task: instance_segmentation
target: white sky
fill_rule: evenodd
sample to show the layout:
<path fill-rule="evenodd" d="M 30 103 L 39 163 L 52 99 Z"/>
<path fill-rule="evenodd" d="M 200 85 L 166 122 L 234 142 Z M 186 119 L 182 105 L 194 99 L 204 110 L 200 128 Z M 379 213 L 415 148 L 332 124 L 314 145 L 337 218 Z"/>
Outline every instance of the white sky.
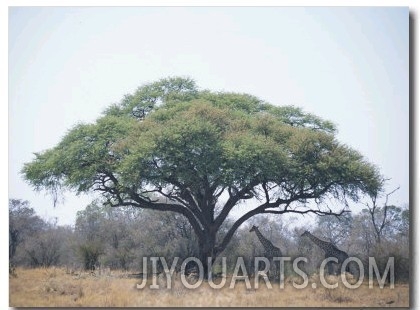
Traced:
<path fill-rule="evenodd" d="M 361 152 L 371 162 L 377 165 L 385 176 L 391 178 L 388 190 L 401 187 L 392 197 L 392 202 L 400 206 L 409 202 L 409 63 L 408 8 L 368 8 L 228 7 L 221 8 L 163 7 L 111 7 L 107 8 L 47 7 L 16 7 L 9 9 L 9 197 L 28 200 L 40 216 L 48 218 L 58 217 L 60 224 L 73 224 L 77 210 L 83 209 L 91 199 L 67 194 L 65 203 L 53 209 L 51 198 L 42 193 L 35 193 L 23 180 L 19 173 L 24 163 L 33 160 L 33 152 L 38 152 L 55 146 L 70 127 L 80 121 L 93 122 L 104 109 L 141 85 L 164 77 L 176 75 L 193 77 L 201 88 L 251 93 L 275 105 L 292 104 L 334 122 L 338 128 L 338 139 Z"/>

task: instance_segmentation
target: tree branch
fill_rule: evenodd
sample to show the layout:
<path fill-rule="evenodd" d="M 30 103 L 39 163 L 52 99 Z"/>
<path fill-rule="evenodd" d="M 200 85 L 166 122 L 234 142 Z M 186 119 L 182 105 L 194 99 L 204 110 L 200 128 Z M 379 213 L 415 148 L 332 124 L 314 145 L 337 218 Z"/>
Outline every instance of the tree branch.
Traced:
<path fill-rule="evenodd" d="M 253 216 L 262 212 L 263 212 L 264 208 L 265 208 L 265 204 L 264 204 L 246 213 L 235 222 L 226 234 L 221 243 L 215 247 L 215 249 L 216 255 L 220 254 L 226 247 L 229 242 L 236 231 L 244 222 Z"/>
<path fill-rule="evenodd" d="M 318 198 L 329 190 L 333 183 L 331 183 L 326 185 L 323 189 L 318 192 L 306 193 L 301 192 L 292 197 L 286 199 L 282 199 L 278 198 L 275 202 L 270 202 L 270 196 L 265 203 L 246 213 L 235 222 L 226 234 L 221 243 L 217 246 L 216 251 L 218 253 L 222 252 L 225 248 L 229 242 L 233 235 L 240 225 L 253 216 L 259 214 L 278 214 L 291 213 L 304 214 L 311 213 L 316 214 L 321 216 L 330 215 L 334 215 L 339 216 L 346 212 L 351 212 L 343 209 L 339 212 L 316 210 L 312 209 L 304 210 L 289 209 L 290 203 L 304 199 L 309 199 Z M 281 210 L 266 210 L 280 207 L 282 204 L 285 207 Z M 268 193 L 268 190 L 264 192 Z M 222 212 L 226 210 L 224 209 Z"/>
<path fill-rule="evenodd" d="M 379 226 L 376 222 L 375 216 L 377 208 L 378 208 L 377 203 L 377 195 L 371 197 L 372 202 L 372 206 L 371 206 L 367 203 L 365 203 L 371 216 L 372 224 L 376 234 L 376 239 L 379 244 L 381 242 L 381 238 L 382 232 L 384 228 L 387 223 L 387 219 L 388 205 L 389 196 L 396 192 L 400 188 L 399 186 L 387 194 L 386 195 L 386 199 L 383 208 L 383 215 L 381 223 Z"/>
<path fill-rule="evenodd" d="M 229 187 L 229 194 L 230 196 L 228 200 L 219 215 L 216 217 L 215 222 L 216 227 L 219 228 L 235 205 L 237 204 L 239 200 L 253 198 L 251 197 L 247 198 L 247 193 L 248 193 L 259 183 L 256 179 L 242 189 L 233 194 L 230 189 Z"/>

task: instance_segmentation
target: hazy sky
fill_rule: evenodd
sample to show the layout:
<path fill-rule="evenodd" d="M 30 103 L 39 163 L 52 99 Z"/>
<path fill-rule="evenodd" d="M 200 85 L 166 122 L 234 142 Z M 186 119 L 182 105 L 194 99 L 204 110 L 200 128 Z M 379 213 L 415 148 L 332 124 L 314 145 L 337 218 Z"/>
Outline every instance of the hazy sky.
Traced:
<path fill-rule="evenodd" d="M 28 199 L 39 214 L 47 218 L 59 217 L 59 224 L 73 224 L 77 210 L 84 208 L 91 198 L 66 194 L 65 202 L 54 209 L 51 198 L 42 193 L 35 193 L 23 180 L 19 173 L 24 163 L 34 159 L 33 153 L 53 147 L 75 123 L 94 121 L 104 109 L 141 85 L 164 77 L 176 75 L 193 77 L 201 88 L 251 93 L 275 105 L 293 104 L 337 124 L 339 140 L 358 150 L 371 162 L 377 165 L 386 177 L 391 178 L 388 189 L 401 188 L 392 197 L 392 203 L 403 205 L 409 202 L 409 8 L 327 8 L 258 7 L 248 8 L 127 7 L 121 8 L 22 7 L 9 9 L 9 198 Z"/>

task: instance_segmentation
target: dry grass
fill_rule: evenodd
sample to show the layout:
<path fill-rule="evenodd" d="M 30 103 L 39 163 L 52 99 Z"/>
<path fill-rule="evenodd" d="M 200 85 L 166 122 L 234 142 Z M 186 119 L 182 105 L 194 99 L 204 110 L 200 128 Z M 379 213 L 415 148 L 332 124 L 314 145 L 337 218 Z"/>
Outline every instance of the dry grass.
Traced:
<path fill-rule="evenodd" d="M 335 289 L 329 289 L 323 288 L 317 277 L 312 277 L 307 288 L 298 290 L 292 286 L 293 279 L 287 279 L 282 290 L 277 283 L 273 283 L 273 289 L 268 289 L 262 281 L 259 288 L 248 290 L 243 282 L 237 282 L 234 289 L 229 289 L 230 279 L 228 279 L 224 288 L 217 290 L 211 289 L 207 283 L 203 283 L 199 288 L 191 290 L 184 287 L 179 280 L 175 280 L 171 289 L 162 288 L 157 290 L 149 289 L 150 279 L 144 289 L 138 289 L 137 285 L 141 280 L 124 277 L 123 273 L 113 272 L 97 276 L 86 273 L 70 273 L 63 269 L 16 269 L 17 277 L 10 277 L 10 288 L 9 305 L 13 307 L 146 307 L 160 306 L 181 307 L 216 306 L 257 307 L 409 307 L 409 287 L 405 284 L 396 284 L 394 290 L 387 287 L 380 289 L 377 285 L 371 290 L 365 282 L 357 290 L 351 290 L 341 285 Z M 158 283 L 162 284 L 162 279 L 158 279 Z M 312 287 L 314 282 L 317 288 Z M 254 282 L 250 281 L 253 288 Z"/>

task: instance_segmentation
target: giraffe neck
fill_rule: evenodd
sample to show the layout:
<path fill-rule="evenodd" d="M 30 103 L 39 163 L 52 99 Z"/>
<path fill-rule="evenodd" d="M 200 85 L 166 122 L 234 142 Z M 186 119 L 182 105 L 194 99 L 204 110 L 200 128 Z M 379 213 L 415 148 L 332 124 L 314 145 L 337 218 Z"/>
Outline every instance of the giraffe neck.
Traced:
<path fill-rule="evenodd" d="M 262 235 L 262 233 L 258 230 L 260 229 L 256 228 L 255 231 L 256 234 L 261 243 L 262 243 L 265 249 L 269 248 L 269 249 L 273 247 L 274 247 L 272 243 Z"/>
<path fill-rule="evenodd" d="M 328 251 L 329 251 L 331 247 L 331 243 L 321 240 L 318 238 L 309 233 L 309 237 L 312 242 L 313 242 L 319 247 L 323 250 L 327 252 Z"/>

